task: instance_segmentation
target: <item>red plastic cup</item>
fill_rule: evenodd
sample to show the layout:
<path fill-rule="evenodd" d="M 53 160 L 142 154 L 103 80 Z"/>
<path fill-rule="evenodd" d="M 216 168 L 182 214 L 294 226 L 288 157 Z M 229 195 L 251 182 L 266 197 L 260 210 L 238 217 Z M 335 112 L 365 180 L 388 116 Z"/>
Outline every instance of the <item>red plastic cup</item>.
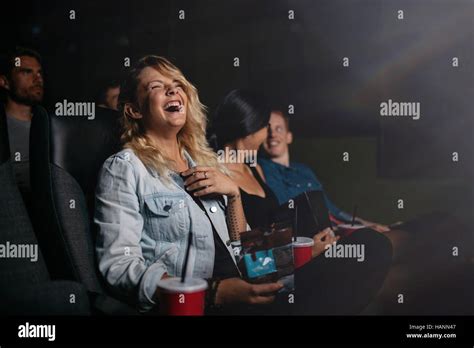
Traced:
<path fill-rule="evenodd" d="M 312 259 L 312 248 L 314 244 L 314 240 L 310 238 L 306 237 L 297 237 L 293 244 L 294 260 L 294 264 L 295 268 L 299 268 L 308 262 Z"/>
<path fill-rule="evenodd" d="M 162 315 L 179 316 L 204 316 L 205 294 L 208 284 L 205 280 L 197 278 L 187 278 L 184 283 L 181 282 L 181 278 L 166 278 L 158 281 L 158 287 L 160 290 L 160 311 Z"/>

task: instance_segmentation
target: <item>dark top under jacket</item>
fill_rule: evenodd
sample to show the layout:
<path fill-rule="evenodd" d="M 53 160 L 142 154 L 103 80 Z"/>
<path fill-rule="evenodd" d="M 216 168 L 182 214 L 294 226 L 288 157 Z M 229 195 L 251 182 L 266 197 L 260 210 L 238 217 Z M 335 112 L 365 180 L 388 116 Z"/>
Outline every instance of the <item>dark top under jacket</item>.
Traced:
<path fill-rule="evenodd" d="M 265 193 L 265 197 L 261 197 L 257 195 L 250 194 L 240 189 L 244 211 L 247 221 L 251 228 L 262 227 L 271 224 L 275 213 L 277 212 L 279 205 L 277 198 L 273 192 L 261 177 L 255 167 L 249 166 L 254 176 L 257 180 Z"/>
<path fill-rule="evenodd" d="M 213 278 L 221 278 L 240 277 L 239 273 L 224 244 L 218 235 L 214 227 L 211 222 L 213 233 L 214 242 L 215 250 L 215 255 L 213 273 Z M 190 195 L 201 209 L 205 212 L 200 201 L 194 195 Z"/>

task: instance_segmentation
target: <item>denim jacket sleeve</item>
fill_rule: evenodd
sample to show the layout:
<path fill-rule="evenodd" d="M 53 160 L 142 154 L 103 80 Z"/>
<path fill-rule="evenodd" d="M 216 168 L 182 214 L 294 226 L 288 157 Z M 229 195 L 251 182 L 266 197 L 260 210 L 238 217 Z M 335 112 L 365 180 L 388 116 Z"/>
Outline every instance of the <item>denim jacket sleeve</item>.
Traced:
<path fill-rule="evenodd" d="M 157 283 L 166 271 L 165 265 L 158 260 L 150 265 L 146 264 L 140 245 L 144 221 L 140 209 L 139 199 L 137 195 L 137 181 L 133 165 L 125 158 L 118 156 L 111 156 L 104 164 L 100 172 L 96 192 L 96 204 L 94 221 L 98 226 L 98 233 L 96 249 L 100 271 L 109 285 L 129 295 L 138 290 L 139 307 L 144 310 L 150 309 L 155 303 L 153 296 L 155 292 Z"/>

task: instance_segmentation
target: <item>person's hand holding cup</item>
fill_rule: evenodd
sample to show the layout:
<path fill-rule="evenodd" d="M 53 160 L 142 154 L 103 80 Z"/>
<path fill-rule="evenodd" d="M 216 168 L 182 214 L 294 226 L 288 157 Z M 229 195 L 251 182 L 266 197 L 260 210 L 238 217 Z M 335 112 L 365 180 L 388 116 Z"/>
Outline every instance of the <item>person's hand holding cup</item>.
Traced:
<path fill-rule="evenodd" d="M 329 246 L 336 243 L 340 238 L 340 236 L 335 236 L 331 228 L 327 227 L 327 228 L 320 232 L 316 234 L 313 238 L 314 244 L 312 250 L 312 256 L 313 258 L 318 256 L 324 252 L 327 248 Z"/>

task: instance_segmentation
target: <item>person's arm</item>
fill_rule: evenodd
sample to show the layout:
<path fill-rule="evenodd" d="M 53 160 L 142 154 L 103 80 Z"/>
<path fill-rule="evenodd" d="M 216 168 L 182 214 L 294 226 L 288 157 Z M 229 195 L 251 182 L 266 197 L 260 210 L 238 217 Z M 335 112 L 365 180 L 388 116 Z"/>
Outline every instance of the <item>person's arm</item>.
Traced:
<path fill-rule="evenodd" d="M 235 303 L 244 303 L 256 305 L 268 304 L 273 302 L 276 294 L 284 285 L 280 282 L 261 284 L 251 284 L 239 278 L 229 278 L 219 282 L 214 299 L 216 305 L 223 305 Z"/>
<path fill-rule="evenodd" d="M 386 232 L 390 231 L 390 227 L 386 225 L 373 222 L 365 220 L 359 217 L 356 217 L 355 220 L 363 225 L 367 227 L 375 230 L 379 232 Z"/>
<path fill-rule="evenodd" d="M 98 234 L 96 248 L 100 272 L 106 280 L 108 284 L 124 293 L 131 294 L 138 292 L 139 306 L 144 310 L 149 310 L 156 304 L 155 295 L 157 283 L 166 273 L 166 267 L 162 262 L 158 261 L 150 265 L 146 265 L 140 244 L 144 221 L 139 208 L 139 203 L 136 191 L 136 182 L 134 170 L 129 160 L 116 156 L 105 161 L 100 173 L 96 193 L 96 208 L 94 220 L 98 227 Z"/>
<path fill-rule="evenodd" d="M 242 202 L 240 192 L 234 195 L 228 195 L 227 206 L 227 210 L 226 219 L 230 237 L 232 241 L 236 241 L 240 240 L 240 233 L 247 230 L 247 224 L 245 216 Z"/>
<path fill-rule="evenodd" d="M 341 220 L 347 222 L 351 221 L 352 217 L 349 213 L 345 212 L 341 209 L 336 206 L 327 196 L 324 192 L 324 197 L 326 205 L 329 211 L 336 219 Z"/>
<path fill-rule="evenodd" d="M 226 218 L 230 236 L 232 240 L 240 240 L 240 232 L 247 231 L 247 224 L 240 195 L 240 188 L 234 183 L 230 177 L 223 173 L 219 169 L 212 167 L 195 166 L 182 173 L 183 176 L 188 177 L 184 183 L 186 189 L 194 195 L 198 197 L 214 194 L 226 195 L 228 199 L 227 213 Z"/>

